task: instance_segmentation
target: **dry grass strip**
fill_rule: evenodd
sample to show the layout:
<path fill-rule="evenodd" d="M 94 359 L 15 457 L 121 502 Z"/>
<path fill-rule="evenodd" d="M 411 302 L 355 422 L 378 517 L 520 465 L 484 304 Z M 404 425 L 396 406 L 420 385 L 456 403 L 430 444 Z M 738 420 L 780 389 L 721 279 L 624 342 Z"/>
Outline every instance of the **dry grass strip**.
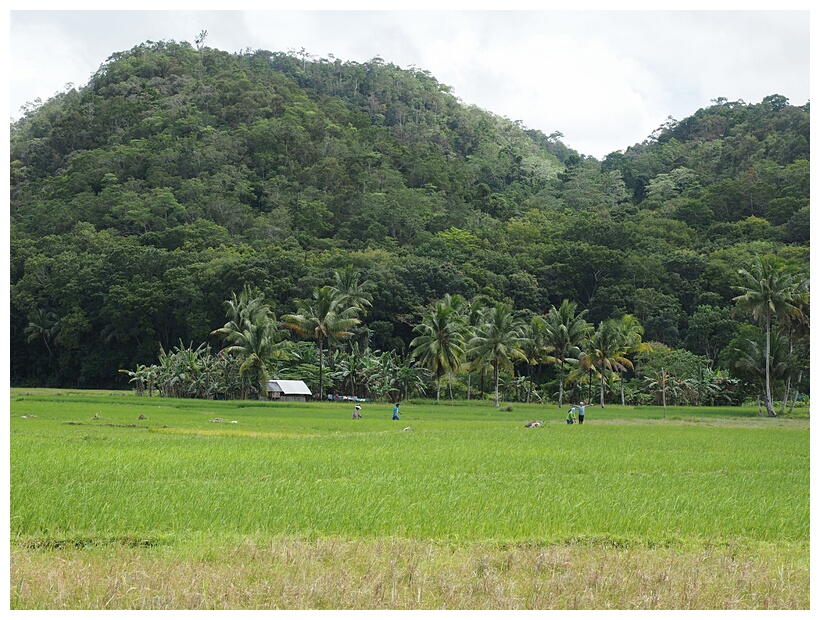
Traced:
<path fill-rule="evenodd" d="M 83 547 L 35 548 L 17 543 L 11 544 L 10 601 L 12 609 L 606 609 L 809 609 L 809 544 L 792 548 L 772 545 L 730 545 L 694 548 L 627 548 L 598 544 L 534 545 L 503 545 L 400 540 L 278 539 L 248 540 L 236 545 L 142 548 L 108 543 Z"/>

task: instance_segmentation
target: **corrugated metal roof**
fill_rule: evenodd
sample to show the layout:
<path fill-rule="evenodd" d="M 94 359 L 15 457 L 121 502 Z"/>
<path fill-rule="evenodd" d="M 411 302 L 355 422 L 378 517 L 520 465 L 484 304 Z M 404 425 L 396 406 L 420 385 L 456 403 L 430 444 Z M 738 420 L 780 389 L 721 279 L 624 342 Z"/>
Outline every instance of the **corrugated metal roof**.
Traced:
<path fill-rule="evenodd" d="M 269 380 L 267 383 L 267 391 L 277 391 L 289 395 L 293 394 L 298 395 L 311 395 L 311 391 L 307 385 L 301 380 Z"/>

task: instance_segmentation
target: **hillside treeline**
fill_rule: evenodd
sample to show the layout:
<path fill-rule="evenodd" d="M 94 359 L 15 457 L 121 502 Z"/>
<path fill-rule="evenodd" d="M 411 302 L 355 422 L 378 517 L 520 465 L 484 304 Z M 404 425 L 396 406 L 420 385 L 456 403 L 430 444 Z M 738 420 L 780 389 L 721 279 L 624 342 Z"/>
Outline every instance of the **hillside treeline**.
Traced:
<path fill-rule="evenodd" d="M 698 356 L 714 371 L 742 337 L 763 324 L 733 302 L 744 282 L 739 272 L 766 255 L 807 275 L 809 258 L 809 104 L 798 107 L 776 93 L 757 103 L 718 99 L 680 122 L 672 118 L 644 141 L 597 161 L 563 145 L 559 131 L 548 135 L 463 102 L 425 70 L 400 68 L 378 58 L 362 63 L 259 50 L 233 54 L 174 41 L 146 43 L 110 57 L 85 85 L 31 104 L 11 127 L 10 166 L 11 383 L 15 384 L 93 387 L 126 386 L 127 377 L 118 371 L 152 363 L 177 345 L 223 347 L 215 332 L 225 324 L 225 303 L 248 285 L 260 292 L 274 317 L 290 314 L 314 291 L 331 283 L 336 272 L 351 266 L 369 283 L 370 305 L 354 340 L 360 345 L 408 359 L 414 331 L 435 304 L 449 294 L 509 306 L 524 322 L 570 301 L 594 325 L 631 315 L 642 325 L 643 340 Z M 543 380 L 556 381 L 550 366 Z"/>

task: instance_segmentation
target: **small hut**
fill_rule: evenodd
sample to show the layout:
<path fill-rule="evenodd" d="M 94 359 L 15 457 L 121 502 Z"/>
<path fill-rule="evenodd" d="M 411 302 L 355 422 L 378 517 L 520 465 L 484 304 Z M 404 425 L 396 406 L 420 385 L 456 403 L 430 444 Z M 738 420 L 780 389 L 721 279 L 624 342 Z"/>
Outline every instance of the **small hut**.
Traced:
<path fill-rule="evenodd" d="M 267 381 L 267 396 L 269 400 L 292 401 L 296 401 L 305 402 L 311 398 L 312 394 L 308 386 L 302 380 L 281 380 L 275 379 Z"/>

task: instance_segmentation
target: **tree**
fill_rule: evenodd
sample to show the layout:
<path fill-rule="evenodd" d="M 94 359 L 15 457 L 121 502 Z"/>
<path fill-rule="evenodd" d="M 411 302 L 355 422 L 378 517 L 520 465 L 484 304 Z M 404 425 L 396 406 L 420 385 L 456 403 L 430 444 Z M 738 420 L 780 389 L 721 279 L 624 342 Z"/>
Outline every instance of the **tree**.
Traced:
<path fill-rule="evenodd" d="M 698 376 L 683 379 L 682 383 L 686 394 L 688 405 L 699 406 L 707 403 L 712 406 L 717 404 L 728 405 L 736 404 L 736 391 L 740 381 L 735 378 L 730 377 L 726 371 L 719 369 L 713 370 L 707 366 L 700 368 Z"/>
<path fill-rule="evenodd" d="M 210 347 L 203 343 L 194 349 L 192 345 L 186 347 L 181 343 L 167 352 L 161 345 L 158 358 L 159 364 L 148 368 L 138 365 L 136 373 L 126 370 L 119 370 L 132 377 L 132 381 L 136 382 L 139 390 L 140 381 L 148 383 L 150 396 L 152 381 L 163 396 L 183 398 L 204 398 L 218 392 L 225 394 L 229 391 L 238 392 L 244 399 L 247 379 L 243 385 L 241 378 L 235 390 L 229 389 L 225 377 L 232 372 L 228 368 L 239 366 L 235 360 L 243 358 L 234 358 L 227 364 L 220 363 L 221 368 L 217 368 L 217 362 L 210 352 Z M 221 360 L 227 360 L 227 356 L 221 355 Z"/>
<path fill-rule="evenodd" d="M 246 283 L 238 298 L 234 292 L 231 299 L 225 302 L 227 321 L 223 327 L 213 331 L 212 334 L 220 336 L 228 345 L 223 348 L 222 352 L 229 355 L 237 355 L 242 361 L 240 367 L 240 377 L 248 379 L 252 387 L 260 394 L 265 393 L 265 384 L 268 378 L 267 365 L 281 339 L 272 310 L 264 302 L 264 293 L 253 291 Z"/>
<path fill-rule="evenodd" d="M 324 343 L 334 341 L 352 335 L 352 329 L 361 322 L 356 316 L 357 311 L 355 307 L 343 305 L 342 298 L 334 287 L 324 286 L 314 289 L 312 299 L 297 301 L 297 311 L 293 314 L 288 314 L 281 317 L 283 325 L 298 334 L 316 340 L 319 353 L 319 397 L 323 398 L 323 367 Z"/>
<path fill-rule="evenodd" d="M 756 106 L 723 100 L 680 122 L 666 124 L 652 138 L 598 162 L 566 148 L 557 132 L 549 136 L 470 105 L 465 106 L 425 71 L 401 69 L 380 60 L 364 63 L 319 60 L 306 52 L 224 52 L 208 47 L 208 31 L 193 29 L 189 42 L 149 42 L 110 56 L 88 85 L 33 105 L 10 127 L 10 378 L 13 383 L 111 388 L 128 381 L 117 369 L 155 362 L 160 347 L 201 342 L 225 322 L 223 303 L 247 281 L 260 286 L 277 317 L 324 283 L 343 291 L 366 290 L 357 317 L 375 332 L 371 346 L 405 355 L 421 310 L 447 293 L 486 297 L 538 315 L 565 298 L 577 301 L 591 324 L 629 312 L 639 317 L 646 334 L 678 347 L 688 334 L 687 348 L 713 358 L 728 340 L 722 314 L 692 315 L 699 304 L 731 309 L 738 268 L 749 268 L 753 253 L 774 252 L 808 263 L 810 223 L 810 105 L 793 106 L 777 95 Z M 323 389 L 338 377 L 327 340 Z M 490 378 L 489 363 L 465 370 L 469 399 L 477 371 Z M 56 335 L 37 314 L 38 308 L 53 311 L 61 324 Z M 574 353 L 560 363 L 562 401 L 571 385 L 562 383 Z M 348 340 L 369 343 L 363 325 Z M 809 384 L 794 366 L 792 386 Z M 771 386 L 778 399 L 790 382 Z M 317 393 L 319 368 L 308 377 Z M 339 281 L 359 269 L 359 280 Z M 308 369 L 291 367 L 295 377 Z"/>
<path fill-rule="evenodd" d="M 426 369 L 417 365 L 416 360 L 410 358 L 396 368 L 396 381 L 400 389 L 399 396 L 399 400 L 406 400 L 410 394 L 415 393 L 424 394 L 427 374 Z"/>
<path fill-rule="evenodd" d="M 801 301 L 800 293 L 803 286 L 799 272 L 794 268 L 778 257 L 763 257 L 758 255 L 754 257 L 749 270 L 742 269 L 738 272 L 745 282 L 737 289 L 742 293 L 734 298 L 738 309 L 750 312 L 753 318 L 762 324 L 765 331 L 765 390 L 764 394 L 766 411 L 771 418 L 777 416 L 773 404 L 771 380 L 771 334 L 773 321 L 797 316 L 800 312 L 799 305 Z"/>
<path fill-rule="evenodd" d="M 491 364 L 494 372 L 495 398 L 494 406 L 499 407 L 499 372 L 502 367 L 510 367 L 513 360 L 526 358 L 522 349 L 523 343 L 523 323 L 514 316 L 512 306 L 502 303 L 493 307 L 487 308 L 483 314 L 482 320 L 475 333 L 468 343 L 468 347 L 472 355 L 477 359 Z"/>
<path fill-rule="evenodd" d="M 360 282 L 361 272 L 350 264 L 343 269 L 334 272 L 334 282 L 333 287 L 336 291 L 338 296 L 338 302 L 342 306 L 355 308 L 356 312 L 362 315 L 366 315 L 367 309 L 372 306 L 372 294 L 369 292 L 373 285 L 369 280 Z"/>
<path fill-rule="evenodd" d="M 59 319 L 53 312 L 39 307 L 34 313 L 24 331 L 27 336 L 27 342 L 31 343 L 41 337 L 48 351 L 50 357 L 54 356 L 49 342 L 54 340 L 60 331 L 60 323 Z"/>
<path fill-rule="evenodd" d="M 633 368 L 632 362 L 626 357 L 630 344 L 622 325 L 618 319 L 610 319 L 602 322 L 590 338 L 587 352 L 580 358 L 578 372 L 596 370 L 600 378 L 600 406 L 604 409 L 606 378 L 607 374 Z"/>
<path fill-rule="evenodd" d="M 126 374 L 130 377 L 129 383 L 134 383 L 136 387 L 137 395 L 142 397 L 147 389 L 149 397 L 153 396 L 154 383 L 157 376 L 157 366 L 148 366 L 141 364 L 137 364 L 135 372 L 125 369 L 120 369 L 119 372 Z"/>
<path fill-rule="evenodd" d="M 359 318 L 367 315 L 368 309 L 372 307 L 373 295 L 369 292 L 375 287 L 370 280 L 361 281 L 361 271 L 351 265 L 347 265 L 344 269 L 334 271 L 334 282 L 332 287 L 336 294 L 340 307 L 352 309 L 353 315 Z M 370 342 L 371 326 L 360 326 L 353 335 L 356 341 L 362 340 L 366 343 Z M 329 358 L 331 367 L 333 369 L 335 357 L 331 354 Z"/>
<path fill-rule="evenodd" d="M 673 377 L 684 379 L 693 379 L 702 376 L 704 369 L 709 367 L 709 360 L 702 356 L 697 355 L 688 350 L 679 348 L 673 348 L 661 343 L 653 342 L 651 346 L 638 352 L 635 357 L 636 373 L 643 377 L 655 375 L 663 368 Z"/>
<path fill-rule="evenodd" d="M 460 295 L 451 296 L 447 294 L 443 300 L 436 303 L 431 311 L 426 314 L 422 322 L 414 328 L 413 332 L 419 334 L 410 343 L 413 357 L 418 359 L 420 364 L 435 374 L 437 382 L 436 404 L 440 403 L 440 389 L 441 377 L 445 372 L 450 373 L 460 366 L 465 354 L 465 319 L 461 312 L 464 302 Z"/>
<path fill-rule="evenodd" d="M 685 344 L 688 349 L 696 354 L 703 355 L 710 360 L 710 364 L 714 364 L 718 357 L 720 352 L 733 337 L 737 329 L 737 321 L 731 318 L 729 308 L 722 307 L 705 304 L 697 307 L 688 322 Z"/>
<path fill-rule="evenodd" d="M 576 314 L 577 304 L 564 299 L 559 308 L 551 307 L 547 316 L 547 331 L 545 339 L 545 344 L 553 349 L 553 358 L 559 369 L 559 382 L 558 405 L 560 409 L 563 405 L 564 368 L 569 358 L 577 359 L 580 354 L 579 344 L 592 333 L 594 326 L 587 322 L 584 318 L 586 310 Z"/>
<path fill-rule="evenodd" d="M 208 31 L 203 29 L 195 39 L 195 43 L 197 50 L 201 51 L 204 46 L 204 42 L 208 35 Z"/>
<path fill-rule="evenodd" d="M 624 350 L 626 355 L 632 355 L 651 351 L 652 347 L 649 343 L 643 342 L 642 337 L 644 332 L 643 328 L 637 318 L 632 315 L 628 314 L 619 319 L 619 331 L 625 345 Z M 627 368 L 622 365 L 620 372 L 621 403 L 625 406 L 624 383 L 623 371 Z"/>
<path fill-rule="evenodd" d="M 468 342 L 476 332 L 482 320 L 483 313 L 489 302 L 486 298 L 480 296 L 474 298 L 469 301 L 464 311 L 466 326 L 465 340 Z M 483 391 L 483 379 L 485 367 L 481 361 L 476 358 L 472 357 L 472 353 L 465 345 L 465 362 L 464 366 L 467 372 L 467 400 L 471 399 L 472 378 L 472 374 L 477 368 L 481 370 L 482 381 L 481 383 Z"/>
<path fill-rule="evenodd" d="M 788 352 L 787 373 L 783 400 L 780 413 L 784 414 L 793 380 L 795 389 L 790 411 L 792 411 L 796 402 L 803 374 L 808 371 L 810 358 L 809 326 L 810 322 L 809 293 L 809 280 L 805 277 L 798 286 L 796 303 L 797 311 L 790 319 L 783 324 L 783 329 L 788 341 Z"/>
<path fill-rule="evenodd" d="M 522 333 L 522 344 L 521 348 L 528 367 L 529 381 L 527 396 L 527 402 L 530 403 L 533 387 L 532 366 L 539 364 L 546 359 L 547 353 L 550 347 L 546 344 L 547 326 L 546 320 L 542 316 L 534 315 L 531 319 L 529 323 L 524 326 Z"/>
<path fill-rule="evenodd" d="M 788 365 L 788 342 L 779 325 L 775 325 L 768 336 L 764 330 L 754 325 L 744 324 L 739 330 L 738 334 L 727 346 L 723 353 L 726 367 L 737 377 L 755 389 L 759 410 L 765 409 L 768 415 L 772 415 L 764 403 L 761 409 L 761 395 L 766 399 L 765 393 L 767 384 L 767 379 L 785 375 Z M 767 346 L 770 354 L 766 355 Z"/>

